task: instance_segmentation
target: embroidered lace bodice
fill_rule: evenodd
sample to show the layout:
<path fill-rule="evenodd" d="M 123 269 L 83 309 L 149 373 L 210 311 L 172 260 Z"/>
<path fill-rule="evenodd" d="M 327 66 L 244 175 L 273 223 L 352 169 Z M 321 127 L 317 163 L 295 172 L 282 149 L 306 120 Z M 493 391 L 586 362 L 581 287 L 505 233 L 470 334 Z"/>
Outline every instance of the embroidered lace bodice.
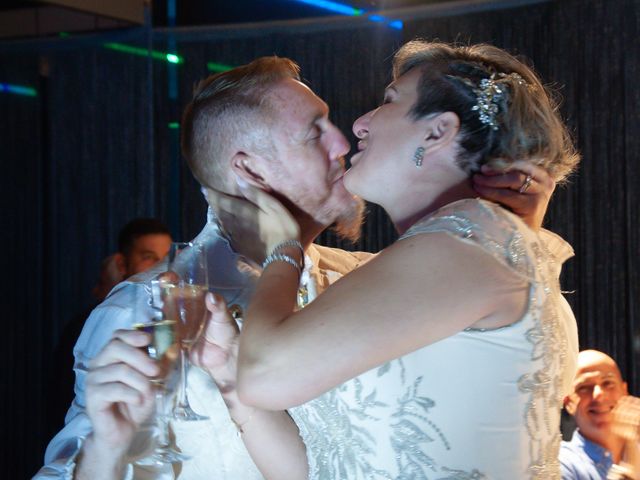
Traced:
<path fill-rule="evenodd" d="M 373 369 L 305 404 L 290 410 L 306 444 L 311 478 L 323 480 L 394 479 L 559 479 L 558 451 L 560 443 L 559 423 L 562 398 L 569 388 L 574 374 L 577 339 L 574 317 L 560 293 L 558 280 L 559 266 L 569 255 L 570 248 L 555 236 L 552 247 L 524 225 L 520 219 L 498 206 L 486 201 L 469 199 L 447 205 L 414 225 L 400 239 L 432 232 L 447 232 L 455 240 L 470 243 L 496 259 L 495 268 L 509 268 L 530 284 L 529 305 L 523 317 L 512 325 L 492 330 L 466 330 Z M 464 301 L 464 292 L 460 292 L 460 301 Z"/>

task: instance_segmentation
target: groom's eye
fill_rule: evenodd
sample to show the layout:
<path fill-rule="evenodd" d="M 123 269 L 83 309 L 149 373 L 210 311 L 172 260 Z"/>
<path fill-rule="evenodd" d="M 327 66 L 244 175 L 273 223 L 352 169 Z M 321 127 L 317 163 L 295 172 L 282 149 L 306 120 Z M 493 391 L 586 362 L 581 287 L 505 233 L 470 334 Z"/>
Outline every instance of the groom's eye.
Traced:
<path fill-rule="evenodd" d="M 314 126 L 310 133 L 310 135 L 308 139 L 310 141 L 316 140 L 320 138 L 322 134 L 322 130 L 317 126 Z"/>

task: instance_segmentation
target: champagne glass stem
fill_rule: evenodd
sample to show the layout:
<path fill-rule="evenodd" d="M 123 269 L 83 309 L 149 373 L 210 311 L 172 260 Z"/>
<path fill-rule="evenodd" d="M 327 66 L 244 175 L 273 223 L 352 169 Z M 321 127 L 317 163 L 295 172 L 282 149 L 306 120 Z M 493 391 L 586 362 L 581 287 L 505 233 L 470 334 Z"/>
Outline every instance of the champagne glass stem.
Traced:
<path fill-rule="evenodd" d="M 188 352 L 189 351 L 187 347 L 182 346 L 180 350 L 181 360 L 181 370 L 180 383 L 178 391 L 178 396 L 176 404 L 173 410 L 173 418 L 177 420 L 188 421 L 193 421 L 208 420 L 209 417 L 196 413 L 190 406 L 187 394 L 187 376 L 189 368 Z"/>
<path fill-rule="evenodd" d="M 158 430 L 157 444 L 151 456 L 144 458 L 137 463 L 144 465 L 152 464 L 159 465 L 178 463 L 183 462 L 191 458 L 189 456 L 175 450 L 170 444 L 168 430 L 168 421 L 165 414 L 165 405 L 166 397 L 161 387 L 157 388 L 155 397 L 157 410 L 156 415 L 156 426 Z"/>
<path fill-rule="evenodd" d="M 164 449 L 169 448 L 168 431 L 168 422 L 164 413 L 165 409 L 165 399 L 160 387 L 159 389 L 157 387 L 155 396 L 156 400 L 156 406 L 157 410 L 156 414 L 158 431 L 158 445 L 160 449 Z"/>
<path fill-rule="evenodd" d="M 187 394 L 187 385 L 188 363 L 188 359 L 187 352 L 185 347 L 181 347 L 180 351 L 181 359 L 181 376 L 180 381 L 178 403 L 178 407 L 182 409 L 186 408 L 189 404 Z"/>

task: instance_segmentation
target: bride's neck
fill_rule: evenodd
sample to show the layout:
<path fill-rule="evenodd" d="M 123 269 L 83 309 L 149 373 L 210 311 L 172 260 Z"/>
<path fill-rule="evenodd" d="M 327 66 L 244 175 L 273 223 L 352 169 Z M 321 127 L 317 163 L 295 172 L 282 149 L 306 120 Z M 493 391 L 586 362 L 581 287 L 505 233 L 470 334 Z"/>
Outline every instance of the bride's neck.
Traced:
<path fill-rule="evenodd" d="M 404 234 L 410 227 L 423 218 L 444 206 L 459 200 L 470 198 L 474 198 L 478 196 L 471 186 L 470 182 L 467 178 L 464 182 L 454 185 L 447 189 L 439 192 L 435 192 L 430 195 L 422 195 L 418 198 L 406 199 L 402 202 L 398 202 L 402 206 L 394 211 L 387 210 L 399 235 Z"/>

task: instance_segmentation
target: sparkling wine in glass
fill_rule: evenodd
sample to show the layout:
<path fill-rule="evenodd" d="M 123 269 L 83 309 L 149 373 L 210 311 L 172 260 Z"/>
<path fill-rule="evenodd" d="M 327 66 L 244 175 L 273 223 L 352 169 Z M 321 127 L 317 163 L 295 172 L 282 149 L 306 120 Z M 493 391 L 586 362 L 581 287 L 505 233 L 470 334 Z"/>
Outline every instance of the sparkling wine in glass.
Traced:
<path fill-rule="evenodd" d="M 206 286 L 190 284 L 180 281 L 176 284 L 168 284 L 164 286 L 165 311 L 168 318 L 175 318 L 180 320 L 175 321 L 175 331 L 178 343 L 188 351 L 198 338 L 202 331 L 204 326 L 204 319 L 206 314 L 205 297 L 208 290 Z"/>
<path fill-rule="evenodd" d="M 170 445 L 167 409 L 168 401 L 175 391 L 176 368 L 180 350 L 175 329 L 176 321 L 164 317 L 161 298 L 159 295 L 164 281 L 156 279 L 142 287 L 140 295 L 144 297 L 143 302 L 144 311 L 140 308 L 136 308 L 136 318 L 142 321 L 133 325 L 134 329 L 144 331 L 150 334 L 152 339 L 146 349 L 149 356 L 155 360 L 160 368 L 160 372 L 152 381 L 155 386 L 155 399 L 156 403 L 155 426 L 157 435 L 153 451 L 149 455 L 139 459 L 135 463 L 142 465 L 157 465 L 179 463 L 191 458 L 175 449 Z M 135 302 L 140 307 L 139 300 Z"/>

